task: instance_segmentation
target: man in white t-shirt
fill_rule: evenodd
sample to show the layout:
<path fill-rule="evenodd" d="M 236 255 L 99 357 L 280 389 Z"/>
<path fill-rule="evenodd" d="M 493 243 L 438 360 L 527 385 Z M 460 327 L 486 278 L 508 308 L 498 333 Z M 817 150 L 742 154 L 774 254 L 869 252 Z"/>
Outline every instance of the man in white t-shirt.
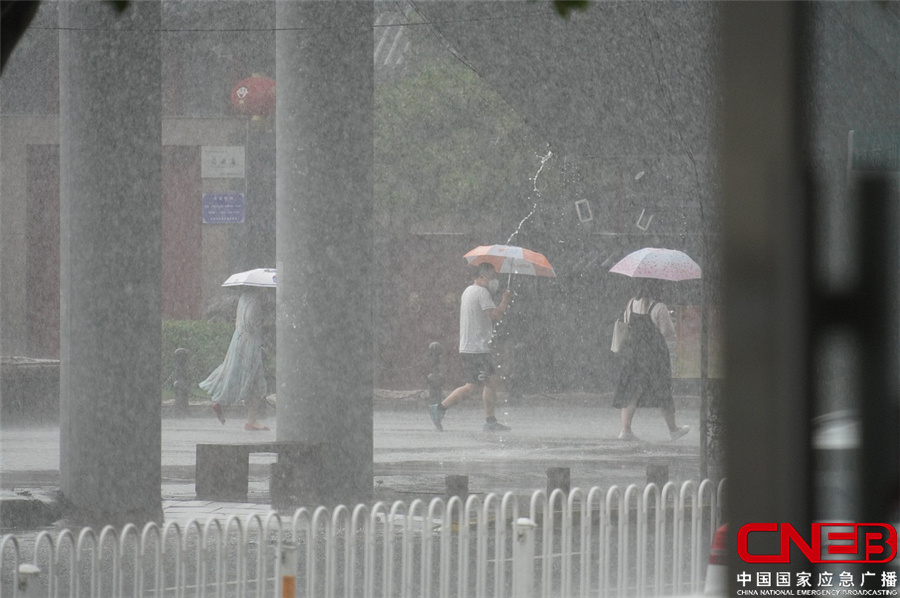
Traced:
<path fill-rule="evenodd" d="M 460 338 L 459 351 L 467 381 L 464 385 L 454 390 L 440 403 L 429 406 L 429 413 L 437 430 L 444 431 L 441 422 L 447 409 L 481 387 L 486 419 L 484 426 L 484 431 L 505 431 L 511 429 L 496 420 L 495 414 L 496 392 L 496 377 L 492 361 L 492 352 L 490 345 L 493 329 L 493 322 L 501 318 L 509 302 L 511 292 L 508 288 L 503 294 L 499 305 L 495 305 L 491 296 L 491 288 L 496 289 L 497 282 L 497 273 L 493 265 L 484 262 L 476 267 L 473 283 L 465 289 L 461 297 L 460 316 Z"/>

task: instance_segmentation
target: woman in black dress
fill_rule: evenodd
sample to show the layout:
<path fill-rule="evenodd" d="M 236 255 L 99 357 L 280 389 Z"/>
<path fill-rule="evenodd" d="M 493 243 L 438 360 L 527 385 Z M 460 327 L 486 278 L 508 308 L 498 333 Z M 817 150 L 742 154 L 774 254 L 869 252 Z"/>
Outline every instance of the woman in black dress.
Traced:
<path fill-rule="evenodd" d="M 622 440 L 637 440 L 631 428 L 633 418 L 637 407 L 659 407 L 673 440 L 680 438 L 690 431 L 690 426 L 678 426 L 676 422 L 671 380 L 671 363 L 666 337 L 675 337 L 675 330 L 667 306 L 658 300 L 660 281 L 653 279 L 643 279 L 636 295 L 628 302 L 625 312 L 625 320 L 629 325 L 628 339 L 625 347 L 621 353 L 622 365 L 614 399 L 614 406 L 621 409 L 622 429 L 618 438 Z"/>

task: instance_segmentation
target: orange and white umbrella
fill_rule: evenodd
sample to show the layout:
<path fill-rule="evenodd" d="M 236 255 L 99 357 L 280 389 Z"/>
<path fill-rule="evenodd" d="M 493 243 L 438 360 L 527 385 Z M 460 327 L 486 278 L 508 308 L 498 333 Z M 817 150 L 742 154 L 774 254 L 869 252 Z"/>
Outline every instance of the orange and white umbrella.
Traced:
<path fill-rule="evenodd" d="M 609 271 L 635 278 L 649 278 L 673 281 L 678 281 L 701 278 L 701 270 L 699 265 L 686 254 L 678 250 L 658 248 L 644 248 L 633 252 L 623 258 L 612 267 Z"/>
<path fill-rule="evenodd" d="M 502 245 L 478 246 L 464 255 L 470 265 L 474 266 L 483 263 L 491 263 L 500 274 L 522 274 L 536 276 L 557 277 L 552 266 L 543 254 L 516 246 Z"/>

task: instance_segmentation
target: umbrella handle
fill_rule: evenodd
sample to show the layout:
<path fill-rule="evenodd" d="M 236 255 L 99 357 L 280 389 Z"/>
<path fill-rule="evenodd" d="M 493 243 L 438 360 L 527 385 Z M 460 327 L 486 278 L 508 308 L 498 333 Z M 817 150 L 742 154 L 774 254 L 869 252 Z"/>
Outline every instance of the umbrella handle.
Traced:
<path fill-rule="evenodd" d="M 510 289 L 511 279 L 511 273 L 508 273 L 507 289 Z"/>

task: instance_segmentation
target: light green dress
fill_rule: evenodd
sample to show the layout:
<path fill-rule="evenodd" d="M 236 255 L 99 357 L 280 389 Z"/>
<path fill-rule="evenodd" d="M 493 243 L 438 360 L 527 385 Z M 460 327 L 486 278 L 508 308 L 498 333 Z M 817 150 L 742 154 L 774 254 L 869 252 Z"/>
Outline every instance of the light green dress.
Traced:
<path fill-rule="evenodd" d="M 242 401 L 249 404 L 251 400 L 265 395 L 267 388 L 262 354 L 263 332 L 263 310 L 261 290 L 250 289 L 243 292 L 238 301 L 235 330 L 224 360 L 199 386 L 210 395 L 212 401 L 223 406 L 234 405 Z"/>

